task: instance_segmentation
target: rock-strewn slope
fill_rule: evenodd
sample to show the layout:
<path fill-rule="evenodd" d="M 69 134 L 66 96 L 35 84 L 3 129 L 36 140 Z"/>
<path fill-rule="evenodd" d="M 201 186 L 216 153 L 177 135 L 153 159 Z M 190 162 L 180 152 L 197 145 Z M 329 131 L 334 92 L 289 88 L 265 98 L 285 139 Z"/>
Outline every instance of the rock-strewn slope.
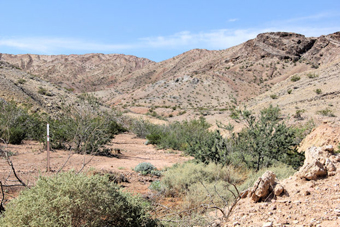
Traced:
<path fill-rule="evenodd" d="M 62 86 L 84 92 L 93 91 L 103 89 L 110 85 L 118 84 L 125 76 L 134 71 L 143 68 L 144 66 L 153 62 L 147 59 L 138 57 L 120 54 L 96 54 L 74 55 L 53 55 L 49 56 L 45 55 L 23 54 L 24 55 L 0 54 L 0 60 L 8 62 L 15 66 L 20 68 L 29 73 L 34 74 L 45 80 L 58 84 Z"/>
<path fill-rule="evenodd" d="M 25 72 L 8 63 L 0 61 L 0 98 L 8 101 L 13 100 L 21 104 L 28 105 L 32 105 L 32 111 L 42 111 L 52 113 L 59 111 L 61 107 L 62 103 L 74 103 L 76 99 L 76 95 L 68 91 L 61 87 L 51 83 L 43 80 L 38 77 L 31 74 Z"/>

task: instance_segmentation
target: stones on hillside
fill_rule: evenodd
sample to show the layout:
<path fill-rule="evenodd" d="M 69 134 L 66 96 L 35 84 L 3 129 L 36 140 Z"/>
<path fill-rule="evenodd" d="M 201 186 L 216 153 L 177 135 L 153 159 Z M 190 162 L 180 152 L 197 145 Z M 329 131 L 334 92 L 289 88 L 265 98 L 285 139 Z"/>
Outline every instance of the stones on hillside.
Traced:
<path fill-rule="evenodd" d="M 340 161 L 340 156 L 334 154 L 334 149 L 332 145 L 328 145 L 323 147 L 312 147 L 308 148 L 305 152 L 305 156 L 306 158 L 304 164 L 300 169 L 295 175 L 296 176 L 302 179 L 311 180 L 315 180 L 321 177 L 332 176 L 336 174 L 336 168 L 334 162 Z"/>
<path fill-rule="evenodd" d="M 282 194 L 284 190 L 283 186 L 277 183 L 276 180 L 276 176 L 273 172 L 269 171 L 267 171 L 255 182 L 253 187 L 247 190 L 247 194 L 251 199 L 252 201 L 257 202 L 266 200 L 270 195 L 272 193 L 277 196 L 278 196 Z"/>

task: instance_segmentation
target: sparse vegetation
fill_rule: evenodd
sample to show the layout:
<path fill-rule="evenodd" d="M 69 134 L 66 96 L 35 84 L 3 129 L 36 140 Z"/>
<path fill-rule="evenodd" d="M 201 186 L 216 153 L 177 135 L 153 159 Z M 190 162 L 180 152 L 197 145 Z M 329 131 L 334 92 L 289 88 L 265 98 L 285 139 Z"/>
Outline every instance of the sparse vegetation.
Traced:
<path fill-rule="evenodd" d="M 307 77 L 311 79 L 319 77 L 319 75 L 314 73 L 309 73 L 308 72 Z"/>
<path fill-rule="evenodd" d="M 275 94 L 273 94 L 269 96 L 273 99 L 278 99 L 278 96 Z"/>
<path fill-rule="evenodd" d="M 322 90 L 321 89 L 317 89 L 315 90 L 316 94 L 321 94 L 322 92 Z"/>
<path fill-rule="evenodd" d="M 299 76 L 295 75 L 291 77 L 291 81 L 294 82 L 299 81 L 301 78 Z"/>
<path fill-rule="evenodd" d="M 316 112 L 318 114 L 324 116 L 332 117 L 336 117 L 331 109 L 327 108 L 326 109 L 320 110 Z"/>

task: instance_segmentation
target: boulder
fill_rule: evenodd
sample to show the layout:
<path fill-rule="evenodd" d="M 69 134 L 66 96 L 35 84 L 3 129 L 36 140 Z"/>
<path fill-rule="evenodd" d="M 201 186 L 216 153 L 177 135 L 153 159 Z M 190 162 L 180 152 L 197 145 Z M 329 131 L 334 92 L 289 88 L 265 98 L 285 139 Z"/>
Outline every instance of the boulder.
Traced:
<path fill-rule="evenodd" d="M 262 201 L 260 200 L 265 200 L 270 193 L 273 192 L 274 189 L 276 184 L 276 176 L 273 172 L 269 171 L 266 171 L 254 184 L 254 186 L 250 189 L 249 194 L 248 192 L 250 198 L 255 202 Z"/>
<path fill-rule="evenodd" d="M 305 159 L 304 164 L 300 169 L 295 175 L 296 176 L 302 179 L 311 180 L 315 180 L 321 177 L 332 176 L 336 174 L 336 168 L 333 162 L 338 160 L 338 156 L 334 155 L 334 148 L 330 145 L 320 147 L 311 147 L 306 150 L 305 155 L 306 159 Z"/>

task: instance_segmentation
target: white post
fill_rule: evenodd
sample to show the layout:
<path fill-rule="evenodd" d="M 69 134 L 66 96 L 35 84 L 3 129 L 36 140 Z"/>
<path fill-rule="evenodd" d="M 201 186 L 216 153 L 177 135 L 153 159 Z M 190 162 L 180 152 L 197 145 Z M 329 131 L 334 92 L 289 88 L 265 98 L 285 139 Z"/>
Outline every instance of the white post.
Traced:
<path fill-rule="evenodd" d="M 50 155 L 49 140 L 49 124 L 47 124 L 47 172 L 51 171 L 50 170 Z"/>

